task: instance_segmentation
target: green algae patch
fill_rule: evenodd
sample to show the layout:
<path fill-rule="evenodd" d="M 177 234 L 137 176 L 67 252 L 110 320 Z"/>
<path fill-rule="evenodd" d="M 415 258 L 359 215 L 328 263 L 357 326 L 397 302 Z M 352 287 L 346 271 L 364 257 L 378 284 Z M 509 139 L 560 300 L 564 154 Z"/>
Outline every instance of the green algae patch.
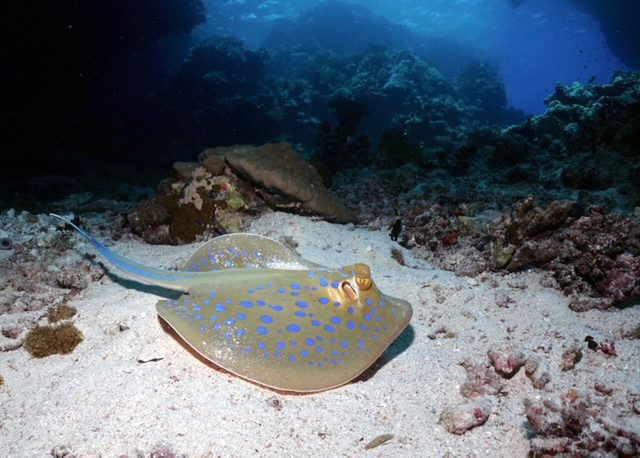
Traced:
<path fill-rule="evenodd" d="M 76 308 L 66 305 L 60 305 L 50 309 L 48 313 L 48 319 L 49 323 L 56 323 L 60 321 L 69 319 L 73 317 L 77 312 Z"/>
<path fill-rule="evenodd" d="M 83 339 L 83 335 L 79 329 L 72 323 L 66 323 L 56 326 L 35 326 L 26 336 L 24 345 L 27 351 L 35 358 L 41 358 L 56 354 L 68 354 L 72 352 Z"/>

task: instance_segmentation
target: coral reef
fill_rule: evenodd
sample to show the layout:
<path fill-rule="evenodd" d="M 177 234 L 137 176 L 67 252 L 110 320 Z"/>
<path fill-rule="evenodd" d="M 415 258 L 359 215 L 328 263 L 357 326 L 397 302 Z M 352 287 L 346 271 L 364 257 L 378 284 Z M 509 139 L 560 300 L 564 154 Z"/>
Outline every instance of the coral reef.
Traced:
<path fill-rule="evenodd" d="M 291 145 L 284 143 L 268 144 L 259 147 L 245 146 L 236 146 L 228 148 L 218 148 L 206 150 L 200 156 L 201 161 L 205 161 L 213 156 L 223 156 L 230 167 L 240 174 L 246 177 L 261 188 L 260 195 L 269 205 L 277 209 L 319 215 L 330 221 L 345 223 L 354 221 L 354 216 L 323 184 L 319 174 L 313 166 L 301 158 Z"/>
<path fill-rule="evenodd" d="M 365 104 L 339 96 L 329 101 L 329 106 L 336 114 L 339 120 L 334 128 L 327 122 L 320 125 L 320 132 L 316 141 L 316 148 L 314 154 L 315 163 L 327 170 L 329 179 L 338 171 L 342 169 L 356 166 L 364 161 L 370 160 L 369 153 L 369 139 L 364 135 L 356 135 L 358 124 L 369 113 Z"/>
<path fill-rule="evenodd" d="M 301 158 L 289 143 L 263 145 L 258 147 L 243 145 L 205 149 L 199 156 L 200 163 L 175 162 L 176 179 L 165 180 L 160 184 L 156 195 L 140 202 L 136 208 L 128 214 L 127 221 L 132 230 L 150 244 L 179 244 L 191 242 L 199 238 L 243 230 L 246 219 L 259 214 L 270 208 L 297 213 L 320 216 L 328 220 L 343 223 L 354 221 L 355 217 L 323 184 L 319 175 L 313 166 Z"/>
<path fill-rule="evenodd" d="M 640 453 L 640 436 L 637 429 L 637 424 L 627 418 L 631 408 L 631 404 L 612 406 L 606 396 L 596 396 L 570 389 L 559 396 L 540 400 L 525 400 L 525 412 L 533 437 L 531 441 L 531 452 L 533 456 L 617 456 L 632 457 Z"/>
<path fill-rule="evenodd" d="M 206 168 L 198 164 L 175 163 L 174 168 L 178 178 L 166 180 L 160 183 L 157 194 L 149 199 L 142 200 L 136 208 L 127 215 L 127 221 L 133 232 L 141 236 L 147 243 L 158 244 L 180 244 L 192 242 L 201 237 L 241 231 L 244 226 L 244 218 L 251 213 L 260 210 L 259 202 L 255 196 L 243 189 L 244 185 L 234 174 L 214 175 Z"/>
<path fill-rule="evenodd" d="M 154 99 L 159 113 L 157 122 L 161 128 L 158 133 L 169 142 L 177 143 L 192 149 L 204 149 L 214 138 L 217 145 L 229 145 L 237 143 L 259 144 L 272 140 L 279 132 L 279 113 L 273 97 L 271 84 L 265 77 L 265 65 L 269 55 L 263 50 L 249 50 L 240 39 L 232 37 L 212 37 L 195 47 L 172 84 Z"/>
<path fill-rule="evenodd" d="M 11 240 L 12 247 L 7 258 L 0 258 L 0 314 L 11 314 L 41 310 L 53 306 L 62 306 L 90 282 L 101 278 L 103 274 L 101 268 L 76 254 L 70 259 L 63 255 L 74 249 L 71 235 L 66 231 L 57 231 L 47 216 L 38 216 L 23 212 L 18 214 L 11 210 L 0 214 L 0 234 Z M 74 288 L 69 288 L 69 276 L 74 278 Z M 104 233 L 104 230 L 95 229 L 99 233 Z"/>
<path fill-rule="evenodd" d="M 549 107 L 545 113 L 521 124 L 507 128 L 483 128 L 463 134 L 464 145 L 430 161 L 430 152 L 421 149 L 422 159 L 395 168 L 371 167 L 344 171 L 335 177 L 334 188 L 350 207 L 355 208 L 369 227 L 391 231 L 390 235 L 418 255 L 442 267 L 462 275 L 473 276 L 488 270 L 518 271 L 535 266 L 552 272 L 555 284 L 571 297 L 571 308 L 577 311 L 623 305 L 640 297 L 639 275 L 640 253 L 640 189 L 638 155 L 640 148 L 640 71 L 617 74 L 610 85 L 559 85 L 547 101 Z M 400 130 L 388 135 L 390 147 L 412 151 L 404 142 L 407 137 Z"/>

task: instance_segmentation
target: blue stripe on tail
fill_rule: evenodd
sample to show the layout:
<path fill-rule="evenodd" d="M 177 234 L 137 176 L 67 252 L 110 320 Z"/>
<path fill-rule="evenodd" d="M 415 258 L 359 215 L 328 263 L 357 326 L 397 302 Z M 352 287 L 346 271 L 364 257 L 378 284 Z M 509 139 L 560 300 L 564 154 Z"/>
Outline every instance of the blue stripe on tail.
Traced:
<path fill-rule="evenodd" d="M 95 249 L 110 262 L 119 268 L 133 275 L 150 281 L 175 282 L 184 279 L 184 272 L 180 272 L 166 271 L 138 263 L 124 256 L 115 253 L 102 243 L 92 237 L 82 229 L 70 221 L 63 217 L 53 213 L 48 214 L 59 219 L 72 227 L 94 246 Z"/>

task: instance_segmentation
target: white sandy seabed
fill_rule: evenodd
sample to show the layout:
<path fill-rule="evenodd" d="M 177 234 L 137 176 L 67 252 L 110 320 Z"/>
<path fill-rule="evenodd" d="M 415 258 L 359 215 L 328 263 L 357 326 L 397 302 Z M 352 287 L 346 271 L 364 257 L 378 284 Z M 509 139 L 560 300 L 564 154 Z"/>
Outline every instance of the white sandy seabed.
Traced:
<path fill-rule="evenodd" d="M 197 358 L 162 328 L 155 312 L 155 290 L 107 275 L 71 301 L 79 312 L 74 321 L 86 338 L 72 354 L 33 360 L 24 349 L 0 353 L 0 371 L 6 382 L 0 389 L 0 455 L 14 457 L 49 456 L 54 447 L 60 456 L 67 450 L 77 456 L 235 456 L 526 456 L 529 450 L 523 399 L 536 400 L 571 389 L 592 389 L 596 380 L 614 388 L 622 403 L 628 391 L 640 392 L 640 341 L 618 339 L 617 333 L 639 307 L 619 311 L 575 313 L 567 308 L 567 299 L 559 292 L 541 285 L 543 273 L 527 272 L 509 275 L 485 274 L 477 278 L 459 277 L 416 260 L 389 238 L 388 234 L 277 213 L 256 220 L 249 231 L 277 238 L 288 235 L 299 243 L 298 252 L 305 258 L 331 267 L 361 262 L 369 264 L 378 287 L 386 293 L 406 299 L 413 305 L 414 315 L 409 328 L 382 357 L 385 363 L 345 386 L 317 394 L 291 395 L 273 392 L 223 372 Z M 522 369 L 505 383 L 504 393 L 491 397 L 492 412 L 486 423 L 459 435 L 448 433 L 438 420 L 443 408 L 467 401 L 458 392 L 467 375 L 459 363 L 465 359 L 485 364 L 489 348 L 505 344 L 543 359 L 551 369 L 551 380 L 545 391 L 535 390 Z M 179 267 L 196 246 L 152 246 L 130 241 L 115 243 L 112 248 L 139 261 L 156 266 Z M 562 353 L 567 346 L 587 336 L 616 340 L 617 358 L 586 350 L 583 360 L 571 371 L 560 371 Z M 393 434 L 392 440 L 367 451 L 364 445 L 381 434 Z M 399 265 L 391 256 L 392 246 L 404 252 L 406 266 Z"/>

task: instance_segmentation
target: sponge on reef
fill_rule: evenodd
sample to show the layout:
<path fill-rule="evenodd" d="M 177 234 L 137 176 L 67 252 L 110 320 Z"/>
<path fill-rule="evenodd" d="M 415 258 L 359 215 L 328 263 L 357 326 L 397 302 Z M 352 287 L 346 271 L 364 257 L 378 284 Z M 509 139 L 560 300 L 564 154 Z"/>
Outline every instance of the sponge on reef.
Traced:
<path fill-rule="evenodd" d="M 210 162 L 213 157 L 223 157 L 232 169 L 269 191 L 276 190 L 295 202 L 308 212 L 319 215 L 330 221 L 341 223 L 355 222 L 355 215 L 341 203 L 324 185 L 320 176 L 315 168 L 299 156 L 289 143 L 277 143 L 259 146 L 239 145 L 228 147 L 209 148 L 201 153 L 199 159 L 203 163 Z"/>

